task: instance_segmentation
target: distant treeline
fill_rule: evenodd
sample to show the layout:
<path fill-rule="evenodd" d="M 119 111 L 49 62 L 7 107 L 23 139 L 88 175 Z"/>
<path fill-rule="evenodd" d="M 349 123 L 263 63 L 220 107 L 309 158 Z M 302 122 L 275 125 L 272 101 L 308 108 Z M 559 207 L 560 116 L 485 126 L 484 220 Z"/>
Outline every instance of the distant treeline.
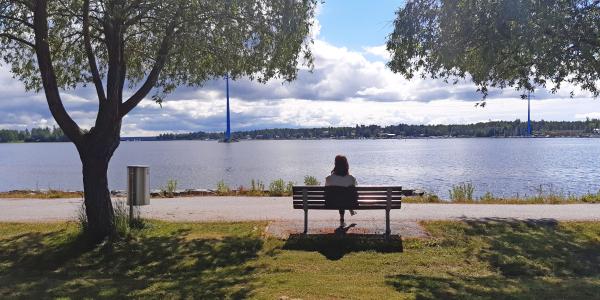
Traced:
<path fill-rule="evenodd" d="M 351 127 L 296 128 L 266 129 L 236 132 L 232 133 L 233 138 L 238 139 L 301 139 L 332 138 L 347 139 L 370 138 L 425 137 L 519 137 L 527 135 L 527 122 L 523 122 L 518 119 L 514 121 L 495 121 L 461 125 L 415 125 L 401 124 L 382 127 L 377 125 L 358 125 Z M 532 135 L 553 137 L 568 136 L 590 136 L 600 134 L 600 119 L 588 119 L 584 121 L 532 121 Z M 158 135 L 157 140 L 202 140 L 206 139 L 215 140 L 223 138 L 223 133 L 194 132 L 194 133 L 173 134 L 169 133 Z"/>
<path fill-rule="evenodd" d="M 297 129 L 285 128 L 267 129 L 233 132 L 232 136 L 236 139 L 312 139 L 325 138 L 348 139 L 373 138 L 389 138 L 446 137 L 518 137 L 527 135 L 527 122 L 523 122 L 518 119 L 514 121 L 504 121 L 482 122 L 473 124 L 457 125 L 415 125 L 401 124 L 382 127 L 377 125 L 358 125 L 349 127 L 295 128 Z M 600 119 L 588 119 L 584 121 L 532 121 L 532 131 L 534 136 L 567 137 L 583 137 L 600 135 Z M 0 129 L 0 143 L 15 142 L 64 142 L 69 141 L 60 128 L 50 127 L 20 130 Z M 156 137 L 122 138 L 124 140 L 218 140 L 223 138 L 223 133 L 195 132 L 178 134 L 166 133 Z"/>
<path fill-rule="evenodd" d="M 36 128 L 21 130 L 0 129 L 0 143 L 19 142 L 64 142 L 69 141 L 61 129 L 56 127 L 50 128 L 47 127 L 43 128 Z"/>

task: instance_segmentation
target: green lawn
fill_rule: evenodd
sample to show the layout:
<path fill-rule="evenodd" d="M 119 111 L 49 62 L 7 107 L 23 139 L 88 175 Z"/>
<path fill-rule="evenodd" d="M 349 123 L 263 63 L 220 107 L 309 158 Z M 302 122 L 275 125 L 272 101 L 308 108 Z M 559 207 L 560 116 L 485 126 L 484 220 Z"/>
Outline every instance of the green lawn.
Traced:
<path fill-rule="evenodd" d="M 75 223 L 38 224 L 0 224 L 0 298 L 159 298 L 245 298 L 276 299 L 282 296 L 306 299 L 388 299 L 392 298 L 423 299 L 567 299 L 600 299 L 600 223 L 557 223 L 550 221 L 525 222 L 506 220 L 446 222 L 423 223 L 432 238 L 384 241 L 374 236 L 345 237 L 341 236 L 295 236 L 286 241 L 263 237 L 266 223 L 170 223 L 153 221 L 144 229 L 133 233 L 128 239 L 88 248 Z"/>

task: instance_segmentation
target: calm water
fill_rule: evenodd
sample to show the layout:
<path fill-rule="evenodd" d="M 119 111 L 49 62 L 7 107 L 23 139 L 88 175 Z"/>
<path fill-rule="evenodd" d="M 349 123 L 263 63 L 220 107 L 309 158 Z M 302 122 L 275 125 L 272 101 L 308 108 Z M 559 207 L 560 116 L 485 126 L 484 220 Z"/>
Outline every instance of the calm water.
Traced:
<path fill-rule="evenodd" d="M 474 184 L 478 196 L 488 190 L 496 195 L 535 194 L 535 188 L 541 185 L 559 192 L 579 194 L 599 191 L 598 171 L 600 167 L 600 139 L 417 139 L 413 140 L 330 140 L 308 141 L 244 141 L 233 144 L 225 144 L 209 141 L 122 142 L 110 164 L 109 177 L 111 189 L 126 189 L 126 165 L 143 164 L 150 166 L 151 186 L 154 190 L 165 185 L 168 179 L 177 179 L 179 188 L 213 188 L 221 178 L 231 186 L 248 185 L 251 178 L 260 179 L 266 184 L 276 178 L 302 183 L 304 175 L 312 175 L 322 180 L 331 170 L 334 156 L 339 153 L 347 155 L 351 169 L 360 184 L 397 184 L 411 188 L 421 188 L 447 197 L 449 188 L 456 183 L 470 181 Z M 46 188 L 82 190 L 81 167 L 74 145 L 68 143 L 47 143 L 43 144 L 0 144 L 0 190 Z"/>

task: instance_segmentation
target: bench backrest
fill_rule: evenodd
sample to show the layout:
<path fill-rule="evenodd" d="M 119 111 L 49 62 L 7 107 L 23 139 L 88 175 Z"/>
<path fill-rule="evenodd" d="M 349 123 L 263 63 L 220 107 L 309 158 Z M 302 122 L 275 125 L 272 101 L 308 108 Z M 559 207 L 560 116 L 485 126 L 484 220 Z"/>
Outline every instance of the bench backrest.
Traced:
<path fill-rule="evenodd" d="M 358 209 L 384 209 L 388 208 L 388 196 L 390 200 L 389 205 L 390 205 L 389 209 L 400 209 L 403 192 L 401 186 L 357 186 L 356 189 L 358 193 Z M 294 209 L 304 209 L 304 199 L 306 199 L 308 209 L 326 209 L 325 204 L 325 186 L 293 186 L 293 205 Z"/>

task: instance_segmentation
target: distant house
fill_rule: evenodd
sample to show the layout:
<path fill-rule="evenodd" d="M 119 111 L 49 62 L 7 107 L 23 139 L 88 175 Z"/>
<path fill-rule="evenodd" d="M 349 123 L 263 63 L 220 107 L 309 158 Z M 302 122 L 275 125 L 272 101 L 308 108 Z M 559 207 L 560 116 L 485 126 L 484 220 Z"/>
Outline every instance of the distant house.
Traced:
<path fill-rule="evenodd" d="M 388 133 L 382 132 L 384 133 L 380 133 L 377 135 L 381 138 L 387 139 L 391 138 L 395 138 L 396 136 L 397 135 L 392 133 Z"/>

